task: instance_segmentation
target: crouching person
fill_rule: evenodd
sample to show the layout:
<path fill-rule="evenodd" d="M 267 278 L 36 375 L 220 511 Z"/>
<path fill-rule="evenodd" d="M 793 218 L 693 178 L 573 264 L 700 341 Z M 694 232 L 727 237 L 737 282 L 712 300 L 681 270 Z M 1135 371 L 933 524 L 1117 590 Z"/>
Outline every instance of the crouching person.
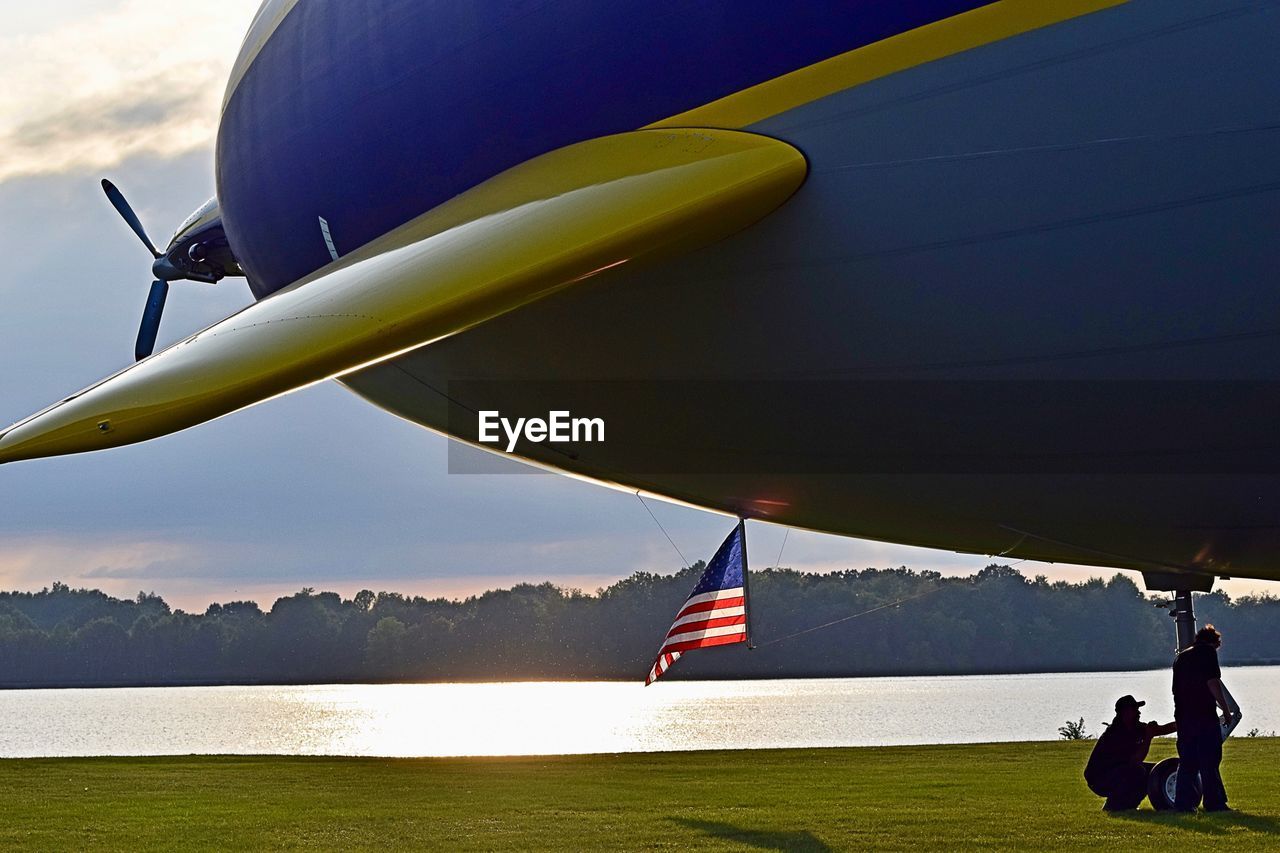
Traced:
<path fill-rule="evenodd" d="M 1154 722 L 1142 723 L 1140 708 L 1146 703 L 1137 701 L 1131 694 L 1120 698 L 1115 705 L 1115 718 L 1095 744 L 1084 773 L 1089 788 L 1097 795 L 1106 798 L 1103 808 L 1108 811 L 1135 810 L 1147 794 L 1148 778 L 1154 764 L 1145 761 L 1153 737 L 1176 731 L 1176 723 L 1161 725 Z"/>

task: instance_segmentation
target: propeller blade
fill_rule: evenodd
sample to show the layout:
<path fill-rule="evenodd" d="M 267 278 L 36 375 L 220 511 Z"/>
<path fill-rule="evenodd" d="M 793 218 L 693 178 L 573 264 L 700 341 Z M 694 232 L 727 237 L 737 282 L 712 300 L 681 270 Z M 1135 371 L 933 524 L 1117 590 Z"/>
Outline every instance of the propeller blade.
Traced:
<path fill-rule="evenodd" d="M 155 259 L 162 257 L 149 238 L 139 219 L 119 189 L 109 180 L 103 179 L 101 183 L 103 189 L 112 205 L 152 254 Z"/>
<path fill-rule="evenodd" d="M 158 280 L 152 283 L 140 327 L 135 350 L 136 360 L 140 361 L 150 356 L 154 351 L 161 319 L 169 290 L 169 283 Z"/>

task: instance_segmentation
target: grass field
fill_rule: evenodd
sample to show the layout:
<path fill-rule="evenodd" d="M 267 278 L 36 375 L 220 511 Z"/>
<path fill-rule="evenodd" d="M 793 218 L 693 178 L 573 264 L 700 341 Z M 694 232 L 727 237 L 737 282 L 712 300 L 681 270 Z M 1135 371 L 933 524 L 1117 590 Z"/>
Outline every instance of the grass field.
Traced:
<path fill-rule="evenodd" d="M 1050 743 L 848 749 L 644 754 L 517 759 L 412 760 L 279 758 L 270 757 L 32 760 L 0 761 L 0 844 L 44 849 L 371 848 L 638 850 L 1039 849 L 1177 850 L 1209 846 L 1234 852 L 1280 847 L 1280 739 L 1231 739 L 1223 766 L 1234 814 L 1177 816 L 1144 810 L 1128 816 L 1107 816 L 1079 778 L 1089 743 Z M 1152 756 L 1171 754 L 1172 745 L 1161 740 Z"/>

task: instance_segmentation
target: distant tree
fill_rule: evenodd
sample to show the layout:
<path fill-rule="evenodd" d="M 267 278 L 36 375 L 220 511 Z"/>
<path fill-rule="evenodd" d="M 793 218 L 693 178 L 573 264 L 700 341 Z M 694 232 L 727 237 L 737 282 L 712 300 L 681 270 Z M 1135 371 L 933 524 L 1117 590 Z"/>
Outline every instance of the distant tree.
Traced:
<path fill-rule="evenodd" d="M 674 614 L 705 565 L 701 561 L 671 574 L 640 571 L 591 595 L 549 584 L 522 584 L 456 601 L 363 590 L 350 599 L 309 588 L 277 600 L 266 614 L 254 601 L 214 604 L 196 616 L 172 609 L 154 593 L 119 600 L 96 590 L 73 589 L 61 581 L 37 593 L 0 593 L 0 686 L 332 682 L 394 679 L 641 678 Z M 751 652 L 740 646 L 686 658 L 669 678 L 846 676 L 1129 669 L 1168 666 L 1173 649 L 1171 622 L 1126 574 L 1074 583 L 1027 577 L 1011 567 L 994 564 L 969 577 L 944 577 L 936 571 L 867 568 L 815 573 L 775 567 L 751 573 L 752 633 L 760 648 Z M 1224 664 L 1280 661 L 1280 598 L 1213 594 L 1198 597 L 1197 610 L 1225 632 Z"/>
<path fill-rule="evenodd" d="M 130 640 L 128 633 L 111 619 L 95 619 L 77 630 L 71 638 L 71 655 L 81 672 L 92 673 L 114 680 L 126 680 L 131 671 Z"/>
<path fill-rule="evenodd" d="M 171 612 L 169 605 L 165 602 L 163 598 L 153 592 L 149 593 L 139 591 L 134 602 L 141 610 L 162 612 L 166 614 Z"/>
<path fill-rule="evenodd" d="M 290 681 L 322 681 L 334 678 L 350 678 L 351 674 L 343 672 L 342 662 L 348 659 L 350 650 L 340 643 L 344 612 L 340 597 L 332 593 L 315 593 L 313 589 L 305 588 L 299 593 L 276 601 L 266 619 L 265 643 L 261 652 L 273 671 L 291 674 Z"/>
<path fill-rule="evenodd" d="M 404 655 L 408 629 L 400 620 L 394 617 L 384 617 L 368 632 L 365 653 L 365 661 L 378 672 L 382 674 L 392 674 L 405 665 Z"/>

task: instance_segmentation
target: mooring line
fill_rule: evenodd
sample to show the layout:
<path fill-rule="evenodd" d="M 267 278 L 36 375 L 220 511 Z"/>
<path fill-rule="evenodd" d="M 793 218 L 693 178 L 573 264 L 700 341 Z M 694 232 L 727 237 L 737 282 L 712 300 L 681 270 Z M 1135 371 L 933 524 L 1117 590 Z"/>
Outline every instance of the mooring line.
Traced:
<path fill-rule="evenodd" d="M 754 649 L 758 649 L 833 626 L 838 624 L 912 601 L 932 594 L 944 588 L 944 586 L 939 585 L 922 593 L 875 607 L 865 611 L 847 616 L 816 626 L 755 645 Z"/>
<path fill-rule="evenodd" d="M 780 564 L 782 555 L 788 540 L 791 528 L 787 526 L 774 566 L 775 569 L 780 569 Z"/>

